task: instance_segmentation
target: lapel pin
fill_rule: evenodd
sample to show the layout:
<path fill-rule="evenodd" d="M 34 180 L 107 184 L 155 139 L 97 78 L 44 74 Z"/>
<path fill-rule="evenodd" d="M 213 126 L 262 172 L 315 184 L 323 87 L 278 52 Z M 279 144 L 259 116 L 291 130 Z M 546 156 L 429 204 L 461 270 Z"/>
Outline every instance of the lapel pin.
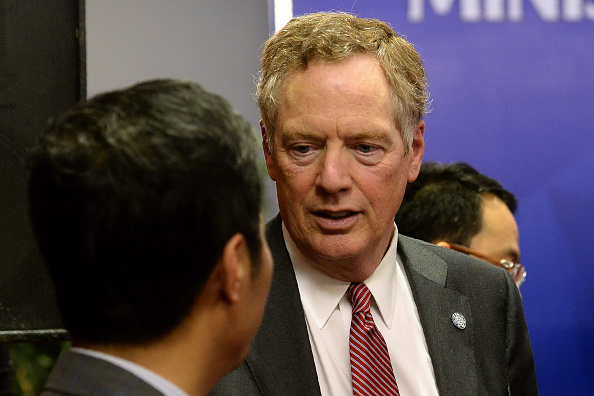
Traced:
<path fill-rule="evenodd" d="M 464 330 L 466 327 L 466 320 L 464 316 L 460 313 L 457 312 L 453 313 L 451 318 L 454 325 L 459 329 Z"/>

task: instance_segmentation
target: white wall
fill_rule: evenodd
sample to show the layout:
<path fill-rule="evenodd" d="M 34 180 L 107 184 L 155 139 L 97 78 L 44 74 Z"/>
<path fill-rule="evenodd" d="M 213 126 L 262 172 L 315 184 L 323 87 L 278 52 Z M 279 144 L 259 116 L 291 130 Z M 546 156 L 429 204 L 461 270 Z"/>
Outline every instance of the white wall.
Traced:
<path fill-rule="evenodd" d="M 86 0 L 87 46 L 87 88 L 89 96 L 104 90 L 125 86 L 141 80 L 158 77 L 171 77 L 195 80 L 206 88 L 227 98 L 239 112 L 255 125 L 259 119 L 256 105 L 252 98 L 255 77 L 259 69 L 258 63 L 259 49 L 268 36 L 267 0 Z"/>
<path fill-rule="evenodd" d="M 269 36 L 268 7 L 267 0 L 86 0 L 87 94 L 91 96 L 102 91 L 126 86 L 142 80 L 161 77 L 183 78 L 196 81 L 206 89 L 224 96 L 258 131 L 259 114 L 253 96 L 255 81 L 259 68 L 258 59 L 261 46 Z M 276 212 L 276 202 L 273 184 L 266 177 L 266 215 L 267 219 Z"/>

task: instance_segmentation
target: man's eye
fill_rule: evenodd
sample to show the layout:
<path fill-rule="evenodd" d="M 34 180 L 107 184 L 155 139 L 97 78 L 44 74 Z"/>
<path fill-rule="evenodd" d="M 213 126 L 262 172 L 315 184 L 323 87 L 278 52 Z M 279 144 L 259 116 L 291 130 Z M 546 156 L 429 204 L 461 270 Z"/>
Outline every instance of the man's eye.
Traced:
<path fill-rule="evenodd" d="M 309 152 L 310 148 L 309 146 L 298 146 L 294 149 L 301 154 L 305 154 Z"/>
<path fill-rule="evenodd" d="M 357 148 L 361 153 L 367 153 L 371 152 L 372 148 L 372 146 L 367 144 L 359 144 L 358 143 Z"/>

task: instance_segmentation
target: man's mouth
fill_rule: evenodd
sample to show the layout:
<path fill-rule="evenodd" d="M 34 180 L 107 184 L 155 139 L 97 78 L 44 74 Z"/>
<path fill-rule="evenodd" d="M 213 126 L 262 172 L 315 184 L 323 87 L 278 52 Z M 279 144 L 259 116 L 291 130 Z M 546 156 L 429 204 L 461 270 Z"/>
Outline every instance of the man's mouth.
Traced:
<path fill-rule="evenodd" d="M 324 218 L 332 220 L 340 220 L 351 216 L 355 214 L 357 212 L 349 211 L 330 212 L 326 211 L 319 211 L 321 212 L 316 212 L 317 215 Z"/>

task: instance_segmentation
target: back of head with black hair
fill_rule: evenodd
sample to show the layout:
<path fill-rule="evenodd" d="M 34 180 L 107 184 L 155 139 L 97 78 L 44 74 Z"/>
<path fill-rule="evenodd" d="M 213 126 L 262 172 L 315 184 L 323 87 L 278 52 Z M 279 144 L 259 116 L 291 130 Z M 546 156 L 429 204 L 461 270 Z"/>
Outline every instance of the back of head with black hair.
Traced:
<path fill-rule="evenodd" d="M 517 202 L 513 194 L 503 188 L 499 182 L 482 174 L 466 163 L 443 164 L 435 162 L 429 162 L 422 165 L 418 178 L 407 186 L 403 200 L 396 216 L 396 223 L 398 227 L 399 233 L 433 243 L 443 241 L 468 246 L 471 240 L 480 230 L 482 226 L 482 200 L 481 193 L 490 193 L 501 199 L 508 207 L 513 214 L 516 210 Z"/>
<path fill-rule="evenodd" d="M 220 256 L 227 241 L 236 233 L 244 234 L 253 259 L 259 257 L 261 248 L 260 225 L 261 188 L 255 158 L 255 140 L 249 124 L 235 112 L 223 98 L 205 91 L 196 83 L 171 80 L 154 80 L 97 96 L 72 108 L 48 128 L 30 160 L 29 202 L 32 222 L 40 248 L 53 279 L 64 325 L 74 339 L 90 343 L 139 344 L 151 342 L 167 334 L 186 317 Z"/>

